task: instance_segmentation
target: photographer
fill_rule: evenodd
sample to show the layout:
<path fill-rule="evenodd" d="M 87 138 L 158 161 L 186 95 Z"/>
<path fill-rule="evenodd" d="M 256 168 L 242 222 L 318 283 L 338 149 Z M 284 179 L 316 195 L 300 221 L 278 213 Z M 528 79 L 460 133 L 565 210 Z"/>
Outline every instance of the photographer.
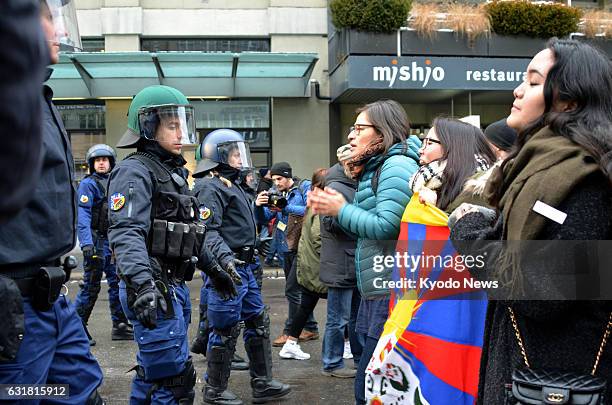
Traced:
<path fill-rule="evenodd" d="M 307 192 L 310 187 L 310 180 L 293 179 L 291 166 L 286 162 L 274 163 L 270 170 L 274 184 L 278 192 L 262 191 L 257 195 L 255 214 L 256 220 L 262 224 L 268 223 L 272 218 L 276 218 L 273 234 L 273 243 L 277 244 L 279 253 L 284 255 L 284 264 L 283 268 L 286 279 L 285 294 L 289 303 L 289 311 L 283 334 L 272 343 L 277 347 L 283 346 L 286 341 L 291 324 L 300 302 L 300 290 L 295 274 L 291 274 L 291 268 L 297 252 L 297 247 L 300 235 L 302 223 L 307 201 Z M 300 337 L 302 341 L 318 339 L 318 325 L 311 314 Z"/>

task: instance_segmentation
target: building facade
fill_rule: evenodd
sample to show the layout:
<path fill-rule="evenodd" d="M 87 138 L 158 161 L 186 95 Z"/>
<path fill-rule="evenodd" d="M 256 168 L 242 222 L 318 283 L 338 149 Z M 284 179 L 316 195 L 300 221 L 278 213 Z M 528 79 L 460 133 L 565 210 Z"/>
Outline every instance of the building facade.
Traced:
<path fill-rule="evenodd" d="M 336 147 L 344 143 L 358 107 L 381 98 L 395 99 L 404 106 L 410 119 L 413 134 L 423 135 L 435 116 L 477 116 L 482 127 L 507 115 L 513 100 L 512 90 L 521 82 L 523 73 L 531 57 L 545 46 L 545 40 L 488 35 L 469 41 L 453 32 L 439 31 L 434 39 L 425 39 L 405 27 L 390 35 L 334 29 L 328 11 L 328 0 L 76 0 L 77 14 L 85 53 L 63 54 L 49 83 L 55 90 L 56 101 L 72 138 L 75 159 L 81 177 L 86 173 L 85 152 L 94 143 L 116 144 L 127 126 L 127 111 L 132 96 L 149 84 L 166 84 L 179 88 L 190 100 L 196 110 L 196 125 L 200 139 L 216 128 L 232 128 L 242 132 L 250 145 L 256 167 L 266 167 L 277 161 L 289 161 L 299 177 L 309 177 L 314 169 L 334 163 Z M 193 148 L 185 148 L 190 170 L 195 166 Z M 596 42 L 611 56 L 611 41 L 601 39 Z M 576 3 L 581 7 L 601 5 L 596 1 Z"/>
<path fill-rule="evenodd" d="M 289 0 L 176 0 L 78 0 L 75 5 L 85 54 L 63 56 L 50 81 L 58 105 L 72 137 L 75 160 L 81 176 L 85 174 L 85 151 L 94 143 L 104 142 L 114 146 L 127 127 L 127 112 L 131 97 L 137 92 L 137 87 L 158 83 L 172 85 L 184 92 L 195 106 L 197 131 L 200 137 L 217 128 L 228 127 L 242 132 L 250 143 L 254 162 L 259 167 L 265 167 L 276 161 L 286 160 L 294 164 L 294 172 L 300 176 L 310 176 L 313 167 L 323 167 L 329 164 L 329 135 L 328 102 L 311 95 L 310 79 L 319 81 L 323 94 L 328 90 L 327 57 L 327 2 L 323 0 L 306 0 L 298 2 Z M 200 69 L 194 62 L 189 67 L 183 60 L 207 52 Z M 167 51 L 183 54 L 180 63 L 163 62 Z M 310 56 L 302 65 L 286 63 L 284 58 L 292 58 L 295 54 Z M 163 77 L 149 78 L 148 72 L 163 69 Z M 185 155 L 193 169 L 193 149 L 187 148 Z M 296 70 L 302 81 L 287 82 L 296 75 Z M 144 52 L 159 56 L 152 62 Z M 210 61 L 213 55 L 230 60 Z M 253 51 L 257 53 L 255 62 L 249 59 Z"/>

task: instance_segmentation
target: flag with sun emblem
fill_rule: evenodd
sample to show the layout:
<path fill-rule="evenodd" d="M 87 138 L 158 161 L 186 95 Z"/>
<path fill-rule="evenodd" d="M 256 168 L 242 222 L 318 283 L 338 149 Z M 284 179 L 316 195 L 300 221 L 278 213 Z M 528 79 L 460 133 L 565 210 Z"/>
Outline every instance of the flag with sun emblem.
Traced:
<path fill-rule="evenodd" d="M 485 291 L 468 287 L 464 280 L 472 278 L 464 266 L 459 265 L 462 261 L 449 240 L 450 231 L 447 226 L 447 215 L 434 206 L 421 204 L 415 192 L 405 211 L 402 220 L 400 233 L 396 247 L 396 253 L 409 260 L 395 266 L 393 281 L 402 281 L 392 293 L 390 314 L 366 371 L 366 398 L 369 405 L 395 404 L 436 405 L 472 405 L 476 400 L 485 315 L 487 303 Z M 432 288 L 420 282 L 424 279 L 448 285 L 453 288 Z"/>

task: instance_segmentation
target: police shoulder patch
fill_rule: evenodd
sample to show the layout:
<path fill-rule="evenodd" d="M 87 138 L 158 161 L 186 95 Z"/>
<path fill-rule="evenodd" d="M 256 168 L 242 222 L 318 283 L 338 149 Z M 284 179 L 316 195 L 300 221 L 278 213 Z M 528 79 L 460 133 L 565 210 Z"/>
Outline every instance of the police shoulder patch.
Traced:
<path fill-rule="evenodd" d="M 84 204 L 85 204 L 89 201 L 89 197 L 87 195 L 83 194 L 82 196 L 81 194 L 79 201 Z"/>
<path fill-rule="evenodd" d="M 123 194 L 119 193 L 114 193 L 114 194 L 110 196 L 109 206 L 112 211 L 117 211 L 121 209 L 124 206 L 125 202 L 125 197 Z"/>
<path fill-rule="evenodd" d="M 201 220 L 205 220 L 209 219 L 212 214 L 212 211 L 207 207 L 200 207 L 199 211 L 200 217 Z"/>

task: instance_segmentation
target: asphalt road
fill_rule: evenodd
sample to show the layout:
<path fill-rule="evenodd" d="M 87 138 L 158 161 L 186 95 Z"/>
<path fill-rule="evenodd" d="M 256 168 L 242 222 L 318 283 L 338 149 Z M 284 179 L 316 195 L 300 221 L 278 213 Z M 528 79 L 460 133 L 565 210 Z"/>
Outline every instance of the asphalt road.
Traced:
<path fill-rule="evenodd" d="M 275 377 L 292 385 L 293 391 L 288 398 L 270 404 L 331 404 L 338 405 L 354 403 L 353 396 L 353 379 L 340 379 L 321 375 L 321 345 L 325 323 L 326 301 L 322 299 L 315 310 L 315 316 L 319 324 L 321 335 L 319 340 L 302 343 L 302 349 L 311 355 L 311 359 L 303 361 L 281 359 L 278 355 L 280 348 L 273 348 L 273 372 Z M 106 284 L 104 284 L 89 323 L 89 330 L 98 343 L 91 350 L 98 360 L 104 373 L 104 382 L 101 388 L 101 394 L 108 404 L 126 404 L 129 400 L 130 385 L 133 373 L 125 373 L 135 364 L 136 352 L 136 343 L 129 341 L 111 341 L 110 336 L 112 323 L 110 317 Z M 284 278 L 270 277 L 281 272 L 267 269 L 264 281 L 264 301 L 270 308 L 272 338 L 276 337 L 281 331 L 287 312 L 287 306 L 284 294 Z M 251 396 L 249 371 L 233 371 L 230 379 L 229 388 L 248 404 Z M 196 333 L 198 314 L 200 279 L 194 279 L 190 284 L 192 308 L 192 323 L 189 331 L 190 343 Z M 206 369 L 206 362 L 204 356 L 194 354 L 195 364 L 198 375 L 198 381 L 196 387 L 196 404 L 201 402 L 202 396 L 203 376 Z M 78 291 L 80 272 L 75 272 L 69 286 L 69 295 L 73 300 Z M 237 349 L 238 353 L 246 357 L 241 337 Z M 350 359 L 348 365 L 353 365 Z"/>

